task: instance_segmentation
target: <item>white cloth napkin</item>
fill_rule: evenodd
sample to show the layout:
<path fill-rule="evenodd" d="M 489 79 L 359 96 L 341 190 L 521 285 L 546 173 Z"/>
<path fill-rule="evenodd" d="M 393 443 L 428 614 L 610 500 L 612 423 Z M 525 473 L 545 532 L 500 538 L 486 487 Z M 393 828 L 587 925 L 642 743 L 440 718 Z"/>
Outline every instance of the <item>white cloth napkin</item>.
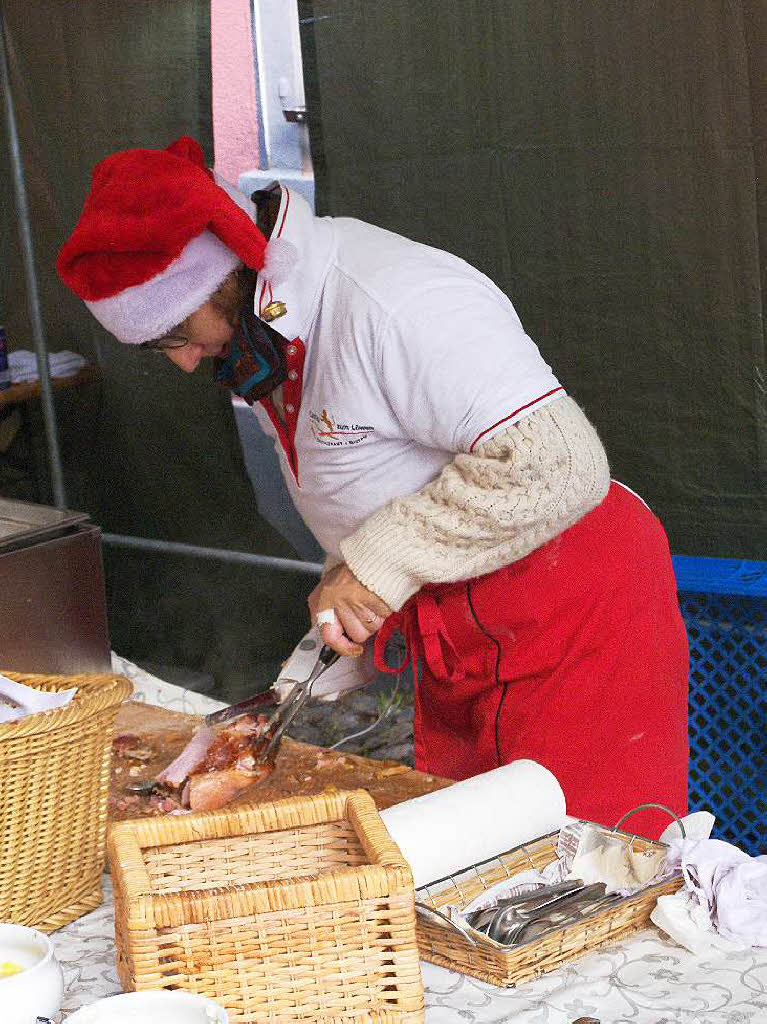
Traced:
<path fill-rule="evenodd" d="M 684 828 L 684 836 L 679 823 L 675 821 L 668 825 L 659 838 L 662 843 L 670 844 L 673 840 L 682 838 L 693 839 L 709 839 L 716 821 L 715 816 L 708 811 L 696 811 L 688 814 L 680 820 Z"/>
<path fill-rule="evenodd" d="M 650 915 L 651 921 L 663 932 L 681 946 L 700 957 L 712 955 L 718 952 L 736 952 L 745 948 L 745 944 L 732 942 L 717 933 L 714 929 L 706 909 L 698 904 L 694 895 L 684 888 L 673 894 L 660 897 Z"/>
<path fill-rule="evenodd" d="M 40 691 L 0 675 L 0 722 L 15 721 L 36 713 L 59 709 L 69 704 L 77 692 L 76 688 L 50 693 Z"/>
<path fill-rule="evenodd" d="M 607 895 L 615 893 L 630 895 L 641 890 L 660 874 L 666 864 L 666 851 L 662 848 L 645 850 L 635 850 L 633 844 L 627 844 L 619 837 L 596 826 L 584 823 L 580 841 L 568 877 L 582 879 L 585 884 L 605 883 Z"/>
<path fill-rule="evenodd" d="M 11 383 L 30 383 L 39 379 L 39 375 L 36 354 L 28 349 L 9 352 L 8 359 Z M 73 376 L 88 363 L 83 356 L 68 350 L 48 354 L 50 377 L 59 378 Z"/>
<path fill-rule="evenodd" d="M 716 949 L 741 949 L 753 946 L 767 946 L 767 856 L 751 857 L 735 846 L 720 840 L 704 839 L 674 840 L 669 847 L 668 864 L 681 868 L 687 888 L 671 896 L 661 898 L 651 916 L 654 923 L 682 945 L 694 952 L 702 954 Z"/>

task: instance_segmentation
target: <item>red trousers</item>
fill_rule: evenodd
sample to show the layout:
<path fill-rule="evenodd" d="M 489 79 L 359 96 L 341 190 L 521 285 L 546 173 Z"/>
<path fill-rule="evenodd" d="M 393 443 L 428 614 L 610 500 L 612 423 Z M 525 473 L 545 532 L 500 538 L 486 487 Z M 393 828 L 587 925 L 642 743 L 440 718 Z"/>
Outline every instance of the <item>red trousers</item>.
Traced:
<path fill-rule="evenodd" d="M 623 813 L 642 803 L 660 802 L 680 815 L 687 811 L 688 732 L 687 719 L 689 659 L 686 632 L 679 610 L 667 539 L 658 518 L 632 493 L 614 482 L 603 503 L 558 537 L 522 559 L 485 576 L 452 584 L 425 586 L 386 622 L 376 644 L 380 668 L 387 638 L 396 630 L 404 634 L 414 669 L 415 693 L 414 740 L 417 769 L 460 780 L 524 757 L 550 768 L 564 789 L 568 813 L 613 826 Z M 624 830 L 654 837 L 672 820 L 661 811 L 641 811 L 626 821 Z"/>

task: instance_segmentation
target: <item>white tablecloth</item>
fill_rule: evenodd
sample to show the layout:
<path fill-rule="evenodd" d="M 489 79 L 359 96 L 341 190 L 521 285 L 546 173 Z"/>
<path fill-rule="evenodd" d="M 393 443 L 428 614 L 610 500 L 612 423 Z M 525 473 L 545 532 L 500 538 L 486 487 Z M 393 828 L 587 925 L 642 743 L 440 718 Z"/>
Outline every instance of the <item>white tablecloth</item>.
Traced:
<path fill-rule="evenodd" d="M 582 958 L 516 990 L 497 988 L 425 963 L 422 967 L 426 993 L 426 1024 L 502 1024 L 569 1024 L 580 1016 L 598 1017 L 603 1024 L 767 1024 L 767 949 L 699 959 L 664 937 L 654 928 Z M 65 974 L 66 990 L 62 1016 L 98 998 L 120 992 L 115 966 L 112 887 L 108 876 L 104 876 L 104 905 L 51 936 Z M 161 706 L 191 713 L 204 713 L 221 706 L 208 698 L 157 679 L 123 659 L 115 659 L 115 669 L 133 679 L 136 698 Z"/>

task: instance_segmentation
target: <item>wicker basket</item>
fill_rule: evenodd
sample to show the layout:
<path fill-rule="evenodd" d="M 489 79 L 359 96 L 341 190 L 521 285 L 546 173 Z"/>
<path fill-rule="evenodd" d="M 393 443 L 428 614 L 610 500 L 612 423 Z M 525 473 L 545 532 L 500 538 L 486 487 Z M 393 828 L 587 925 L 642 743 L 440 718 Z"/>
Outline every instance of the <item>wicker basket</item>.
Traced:
<path fill-rule="evenodd" d="M 363 791 L 328 793 L 204 813 L 123 822 L 110 827 L 108 848 L 115 888 L 118 972 L 124 989 L 181 988 L 214 998 L 228 1010 L 230 1022 L 317 1022 L 387 1024 L 424 1021 L 423 992 L 415 934 L 414 895 L 411 871 L 385 829 L 371 797 Z"/>
<path fill-rule="evenodd" d="M 511 947 L 505 947 L 473 932 L 477 942 L 475 946 L 453 926 L 428 913 L 418 913 L 417 936 L 420 955 L 425 960 L 502 987 L 512 987 L 555 969 L 574 958 L 647 926 L 650 914 L 659 896 L 674 892 L 682 885 L 681 876 L 677 876 L 603 910 L 595 912 L 577 923 L 560 929 L 535 941 Z M 498 882 L 528 868 L 541 869 L 556 859 L 558 832 L 521 846 L 463 874 L 417 891 L 419 906 L 430 907 L 438 911 L 450 904 L 462 909 L 483 891 Z M 662 844 L 613 830 L 613 834 L 639 852 L 666 847 Z"/>
<path fill-rule="evenodd" d="M 48 693 L 76 687 L 78 692 L 68 706 L 58 710 L 36 714 L 19 721 L 0 724 L 0 920 L 52 932 L 101 904 L 101 877 L 104 869 L 107 808 L 113 728 L 119 706 L 133 690 L 130 683 L 120 676 L 52 676 L 21 674 L 7 671 L 2 675 Z"/>

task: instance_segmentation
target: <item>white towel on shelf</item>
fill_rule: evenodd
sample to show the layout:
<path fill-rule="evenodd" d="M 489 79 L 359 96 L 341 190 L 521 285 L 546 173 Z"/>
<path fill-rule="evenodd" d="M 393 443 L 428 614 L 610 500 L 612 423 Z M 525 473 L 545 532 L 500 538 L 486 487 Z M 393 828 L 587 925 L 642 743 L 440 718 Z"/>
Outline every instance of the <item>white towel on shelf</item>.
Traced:
<path fill-rule="evenodd" d="M 69 704 L 77 692 L 76 688 L 61 691 L 53 693 L 44 692 L 20 683 L 0 674 L 0 722 L 15 721 L 37 713 L 59 709 Z"/>
<path fill-rule="evenodd" d="M 9 352 L 8 359 L 11 383 L 30 383 L 39 380 L 39 374 L 36 354 L 28 349 Z M 87 360 L 77 353 L 67 350 L 48 354 L 49 370 L 51 377 L 58 378 L 73 376 L 87 364 Z"/>

